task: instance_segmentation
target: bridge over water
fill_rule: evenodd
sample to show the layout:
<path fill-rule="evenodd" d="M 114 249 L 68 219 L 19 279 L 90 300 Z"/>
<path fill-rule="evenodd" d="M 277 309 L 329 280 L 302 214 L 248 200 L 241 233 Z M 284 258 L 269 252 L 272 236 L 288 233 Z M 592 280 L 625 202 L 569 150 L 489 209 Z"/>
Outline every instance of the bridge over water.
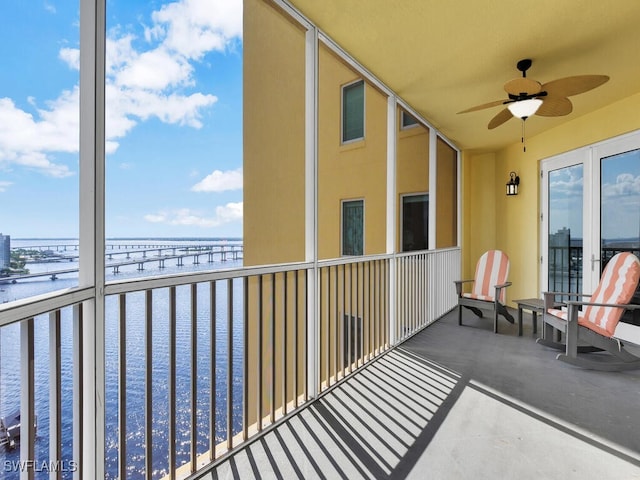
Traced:
<path fill-rule="evenodd" d="M 108 260 L 112 260 L 115 256 L 126 255 L 126 259 L 122 261 L 110 262 L 105 265 L 105 269 L 111 269 L 113 274 L 118 274 L 121 267 L 137 265 L 137 271 L 143 271 L 148 263 L 157 263 L 160 269 L 164 268 L 167 261 L 176 260 L 176 266 L 184 266 L 184 258 L 193 258 L 192 264 L 200 264 L 201 257 L 206 257 L 207 263 L 213 263 L 218 256 L 220 261 L 237 260 L 243 258 L 243 244 L 217 243 L 216 244 L 198 245 L 120 245 L 127 248 L 120 252 L 106 251 L 105 255 Z M 52 271 L 17 275 L 0 278 L 0 283 L 10 282 L 15 283 L 19 280 L 41 277 L 48 277 L 52 280 L 56 280 L 60 275 L 78 273 L 78 267 Z M 51 250 L 47 244 L 34 246 L 18 247 L 24 249 L 44 251 Z M 67 260 L 76 260 L 79 255 L 64 255 L 56 258 Z M 149 252 L 154 252 L 158 255 L 148 256 Z M 70 251 L 70 247 L 77 247 L 77 245 L 66 245 Z M 172 253 L 162 254 L 167 251 Z M 137 257 L 133 256 L 142 254 Z"/>

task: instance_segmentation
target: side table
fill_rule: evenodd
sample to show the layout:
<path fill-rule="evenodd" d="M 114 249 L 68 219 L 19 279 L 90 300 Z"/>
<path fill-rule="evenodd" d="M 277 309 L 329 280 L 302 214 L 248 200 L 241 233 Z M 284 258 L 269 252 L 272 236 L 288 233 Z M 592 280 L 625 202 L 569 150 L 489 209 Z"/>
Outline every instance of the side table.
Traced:
<path fill-rule="evenodd" d="M 533 333 L 537 333 L 537 315 L 538 313 L 542 314 L 544 310 L 544 300 L 537 298 L 530 298 L 526 299 L 521 299 L 513 301 L 517 304 L 518 312 L 518 336 L 522 336 L 523 328 L 523 310 L 525 309 L 531 311 L 532 315 Z"/>

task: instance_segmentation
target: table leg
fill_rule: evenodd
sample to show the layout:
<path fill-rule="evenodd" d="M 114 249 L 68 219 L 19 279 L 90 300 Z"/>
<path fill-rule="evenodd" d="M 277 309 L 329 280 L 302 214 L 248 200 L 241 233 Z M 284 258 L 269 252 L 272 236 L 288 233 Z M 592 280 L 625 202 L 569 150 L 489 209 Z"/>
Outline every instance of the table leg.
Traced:
<path fill-rule="evenodd" d="M 534 309 L 532 312 L 533 331 L 534 334 L 538 333 L 537 332 L 537 313 Z"/>
<path fill-rule="evenodd" d="M 520 306 L 518 306 L 518 336 L 522 336 L 523 332 L 523 308 Z"/>

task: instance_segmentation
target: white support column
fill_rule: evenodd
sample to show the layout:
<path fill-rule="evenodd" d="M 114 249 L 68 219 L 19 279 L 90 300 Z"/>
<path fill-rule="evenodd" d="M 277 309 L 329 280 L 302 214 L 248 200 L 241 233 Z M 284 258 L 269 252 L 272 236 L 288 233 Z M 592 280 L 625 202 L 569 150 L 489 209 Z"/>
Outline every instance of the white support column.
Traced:
<path fill-rule="evenodd" d="M 95 298 L 83 305 L 82 350 L 82 396 L 84 403 L 82 414 L 82 436 L 83 448 L 81 470 L 81 478 L 104 478 L 104 458 L 105 418 L 104 406 L 105 390 L 104 329 L 105 322 L 104 305 L 104 290 L 105 258 L 104 254 L 105 166 L 105 102 L 104 98 L 105 72 L 105 0 L 82 0 L 80 6 L 80 189 L 79 234 L 80 238 L 79 265 L 79 287 L 94 286 Z"/>
<path fill-rule="evenodd" d="M 316 27 L 309 27 L 306 33 L 305 72 L 305 261 L 314 263 L 313 271 L 308 275 L 307 294 L 307 317 L 308 321 L 307 336 L 307 355 L 308 359 L 307 384 L 307 391 L 310 397 L 314 398 L 318 395 L 319 373 L 319 351 L 318 344 L 320 336 L 319 325 L 319 308 L 318 291 L 319 287 L 318 250 L 318 207 L 317 184 L 318 172 L 317 144 L 318 62 L 318 32 Z"/>
<path fill-rule="evenodd" d="M 396 169 L 397 161 L 397 100 L 395 96 L 389 95 L 387 103 L 387 167 L 386 178 L 387 182 L 386 211 L 386 254 L 392 254 L 396 253 L 396 241 L 397 207 L 396 203 L 397 193 Z M 389 270 L 389 337 L 391 346 L 396 343 L 396 321 L 397 303 L 396 280 L 396 258 L 390 259 Z"/>
<path fill-rule="evenodd" d="M 428 230 L 429 234 L 428 243 L 428 249 L 436 249 L 436 238 L 437 224 L 436 219 L 437 187 L 437 146 L 438 136 L 436 130 L 430 127 L 429 134 L 430 135 L 429 142 L 429 223 Z"/>
<path fill-rule="evenodd" d="M 461 188 L 462 184 L 461 179 L 462 176 L 461 171 L 461 152 L 456 149 L 456 156 L 457 164 L 456 173 L 457 203 L 456 217 L 457 225 L 457 233 L 456 246 L 461 247 L 462 232 L 461 234 L 462 226 L 462 220 L 461 222 L 462 214 L 462 201 Z"/>

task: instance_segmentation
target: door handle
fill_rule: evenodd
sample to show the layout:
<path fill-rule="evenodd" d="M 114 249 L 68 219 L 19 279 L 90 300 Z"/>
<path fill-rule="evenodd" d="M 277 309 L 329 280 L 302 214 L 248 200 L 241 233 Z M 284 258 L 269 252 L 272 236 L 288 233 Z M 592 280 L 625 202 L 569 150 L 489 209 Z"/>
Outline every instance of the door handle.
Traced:
<path fill-rule="evenodd" d="M 594 254 L 592 254 L 591 257 L 591 268 L 592 272 L 594 271 L 595 263 L 599 263 L 600 262 L 600 258 L 596 258 Z"/>

